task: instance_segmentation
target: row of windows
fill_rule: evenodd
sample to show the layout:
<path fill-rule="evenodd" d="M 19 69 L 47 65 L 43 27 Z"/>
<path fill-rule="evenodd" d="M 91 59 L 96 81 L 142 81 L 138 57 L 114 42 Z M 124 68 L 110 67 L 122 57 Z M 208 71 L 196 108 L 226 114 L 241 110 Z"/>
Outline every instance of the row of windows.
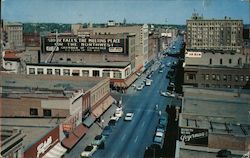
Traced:
<path fill-rule="evenodd" d="M 213 75 L 206 74 L 202 74 L 202 79 L 204 80 L 208 80 L 221 81 L 219 80 L 224 81 L 233 81 L 237 82 L 239 81 L 243 82 L 244 81 L 248 82 L 249 81 L 249 77 L 247 74 L 246 76 L 242 75 L 228 75 L 212 74 Z"/>
<path fill-rule="evenodd" d="M 64 75 L 62 76 L 70 76 L 70 69 L 63 69 L 63 71 L 61 72 L 61 69 L 54 69 L 54 75 L 61 75 L 61 73 Z M 47 69 L 47 73 L 46 74 L 43 68 L 37 68 L 37 74 L 43 74 L 52 75 L 53 73 L 53 69 Z M 116 70 L 114 71 L 113 72 L 113 77 L 116 78 L 122 78 L 122 74 L 121 71 Z M 90 70 L 82 70 L 82 76 L 85 77 L 89 77 L 90 75 Z M 98 70 L 92 70 L 93 77 L 100 77 L 100 71 Z M 103 72 L 102 76 L 105 77 L 110 77 L 110 71 L 106 70 L 103 70 Z M 78 70 L 73 70 L 72 72 L 72 76 L 80 76 L 80 71 Z M 36 68 L 29 68 L 29 74 L 36 74 L 35 69 Z"/>
<path fill-rule="evenodd" d="M 238 65 L 240 65 L 242 61 L 242 59 L 240 57 L 237 62 L 238 62 Z M 223 63 L 223 59 L 221 58 L 219 62 L 221 66 Z M 209 63 L 210 65 L 214 62 L 212 62 L 212 58 L 209 59 Z M 228 63 L 231 64 L 232 64 L 232 59 L 228 59 Z"/>
<path fill-rule="evenodd" d="M 47 117 L 51 117 L 52 113 L 51 114 L 51 109 L 43 109 L 43 116 Z M 30 108 L 30 115 L 33 116 L 38 116 L 38 109 L 36 108 Z"/>
<path fill-rule="evenodd" d="M 224 85 L 218 84 L 201 84 L 201 87 L 206 88 L 204 87 L 209 88 L 209 87 L 212 88 L 237 88 L 235 89 L 239 88 L 242 88 L 242 86 L 238 85 L 233 85 L 235 86 L 230 85 L 222 84 Z"/>

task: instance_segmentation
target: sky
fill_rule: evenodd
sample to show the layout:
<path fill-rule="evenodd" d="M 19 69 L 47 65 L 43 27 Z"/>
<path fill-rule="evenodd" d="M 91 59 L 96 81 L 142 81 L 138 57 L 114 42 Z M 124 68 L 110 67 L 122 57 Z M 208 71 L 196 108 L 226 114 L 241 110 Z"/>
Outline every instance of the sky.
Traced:
<path fill-rule="evenodd" d="M 114 20 L 118 22 L 123 22 L 124 17 L 128 23 L 144 23 L 167 24 L 185 24 L 186 20 L 190 18 L 193 12 L 201 13 L 206 18 L 222 19 L 226 16 L 235 19 L 242 19 L 245 25 L 250 23 L 250 0 L 2 0 L 2 6 L 1 10 L 3 19 L 9 21 L 18 22 L 61 23 L 86 23 L 90 22 L 95 23 L 104 23 L 110 20 Z"/>

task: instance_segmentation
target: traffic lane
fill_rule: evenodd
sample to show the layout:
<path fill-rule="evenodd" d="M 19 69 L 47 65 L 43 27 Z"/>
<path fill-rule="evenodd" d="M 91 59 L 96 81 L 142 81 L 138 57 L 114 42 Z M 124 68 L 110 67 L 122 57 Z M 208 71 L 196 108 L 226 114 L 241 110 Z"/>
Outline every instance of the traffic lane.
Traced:
<path fill-rule="evenodd" d="M 148 109 L 146 113 L 144 113 L 142 121 L 144 121 L 140 123 L 140 127 L 135 129 L 133 142 L 129 142 L 129 144 L 137 143 L 139 145 L 133 146 L 134 145 L 129 145 L 126 149 L 125 153 L 128 153 L 127 157 L 143 157 L 144 152 L 146 147 L 151 145 L 155 131 L 155 129 L 158 123 L 159 118 L 158 113 L 158 109 L 156 112 L 155 108 L 155 104 L 159 104 L 162 108 L 167 98 L 163 97 L 160 96 L 158 92 L 159 88 L 160 87 L 164 88 L 165 83 L 161 79 L 163 75 L 161 72 L 160 74 L 156 76 L 154 85 L 149 86 L 144 88 L 149 92 L 151 97 L 148 101 L 147 109 Z"/>
<path fill-rule="evenodd" d="M 144 109 L 144 105 L 145 105 L 147 100 L 140 99 L 140 98 L 144 98 L 145 94 L 147 99 L 149 94 L 145 93 L 141 93 L 144 91 L 140 91 L 138 96 L 133 99 L 126 99 L 126 96 L 124 96 L 124 104 L 126 104 L 125 108 L 124 106 L 125 112 L 129 111 L 129 112 L 133 111 L 135 114 L 133 119 L 131 122 L 127 122 L 123 121 L 120 123 L 118 127 L 114 127 L 116 130 L 117 128 L 120 130 L 112 131 L 112 132 L 107 141 L 106 144 L 107 147 L 102 152 L 100 150 L 99 154 L 98 152 L 93 156 L 96 157 L 101 157 L 105 156 L 118 157 L 125 155 L 124 150 L 127 146 L 127 144 L 131 141 L 134 129 L 138 126 L 138 124 L 143 117 L 145 110 L 141 110 L 139 109 Z M 122 138 L 123 141 L 119 141 L 121 140 L 118 138 Z M 116 144 L 118 145 L 113 145 Z M 121 156 L 116 156 L 119 155 Z"/>

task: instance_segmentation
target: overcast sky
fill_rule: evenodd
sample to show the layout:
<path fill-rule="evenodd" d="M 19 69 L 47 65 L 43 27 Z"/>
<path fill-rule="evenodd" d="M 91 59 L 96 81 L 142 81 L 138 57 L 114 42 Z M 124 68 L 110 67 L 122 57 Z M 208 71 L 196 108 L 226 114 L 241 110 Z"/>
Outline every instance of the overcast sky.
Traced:
<path fill-rule="evenodd" d="M 215 18 L 219 19 L 227 16 L 236 19 L 240 19 L 244 20 L 244 23 L 250 23 L 250 3 L 245 0 L 4 0 L 2 3 L 2 10 L 1 8 L 3 19 L 8 21 L 25 22 L 44 22 L 67 23 L 84 23 L 88 22 L 99 23 L 106 22 L 109 20 L 114 20 L 121 23 L 125 17 L 128 23 L 143 23 L 176 24 L 185 24 L 186 19 L 190 18 L 193 12 L 195 11 L 207 18 Z"/>

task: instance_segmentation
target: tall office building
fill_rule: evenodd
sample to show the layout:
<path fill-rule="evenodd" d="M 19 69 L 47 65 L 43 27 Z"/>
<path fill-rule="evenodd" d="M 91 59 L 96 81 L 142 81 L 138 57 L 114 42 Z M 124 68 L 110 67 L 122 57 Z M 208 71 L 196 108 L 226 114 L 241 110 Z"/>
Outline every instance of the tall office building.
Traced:
<path fill-rule="evenodd" d="M 239 49 L 242 47 L 243 37 L 243 21 L 241 20 L 235 20 L 228 17 L 226 17 L 223 19 L 203 19 L 203 17 L 198 15 L 197 13 L 194 13 L 191 18 L 186 21 L 187 23 L 187 49 L 192 49 L 219 50 L 233 50 Z"/>
<path fill-rule="evenodd" d="M 22 49 L 23 47 L 23 25 L 20 23 L 16 23 L 4 22 L 3 25 L 3 30 L 5 34 L 5 36 L 3 40 L 4 44 L 8 47 L 7 48 L 9 47 L 9 49 Z"/>

